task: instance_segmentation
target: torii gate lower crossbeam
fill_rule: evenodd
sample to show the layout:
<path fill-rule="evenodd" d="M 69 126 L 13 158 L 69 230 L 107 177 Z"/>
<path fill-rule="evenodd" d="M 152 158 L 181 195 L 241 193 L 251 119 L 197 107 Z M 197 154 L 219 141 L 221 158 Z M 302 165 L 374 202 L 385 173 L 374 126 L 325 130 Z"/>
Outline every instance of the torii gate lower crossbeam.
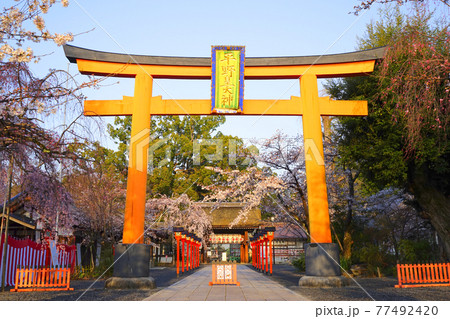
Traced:
<path fill-rule="evenodd" d="M 71 62 L 77 62 L 80 73 L 92 75 L 104 75 L 135 78 L 135 86 L 134 97 L 126 97 L 118 101 L 85 101 L 85 116 L 102 116 L 125 115 L 132 116 L 126 208 L 123 236 L 123 243 L 143 243 L 145 199 L 148 157 L 147 152 L 150 135 L 150 123 L 151 115 L 211 115 L 211 100 L 166 100 L 152 96 L 153 78 L 211 79 L 211 60 L 207 58 L 189 58 L 133 56 L 94 51 L 70 46 L 64 46 L 65 54 Z M 289 100 L 244 100 L 243 111 L 240 115 L 283 115 L 302 116 L 309 212 L 310 237 L 312 243 L 331 243 L 330 222 L 326 187 L 321 122 L 321 116 L 367 116 L 367 101 L 333 101 L 328 98 L 319 98 L 317 79 L 360 75 L 364 75 L 373 71 L 375 60 L 384 57 L 384 48 L 371 50 L 335 55 L 315 57 L 257 58 L 246 58 L 245 79 L 277 79 L 296 78 L 300 79 L 300 97 L 293 97 Z"/>

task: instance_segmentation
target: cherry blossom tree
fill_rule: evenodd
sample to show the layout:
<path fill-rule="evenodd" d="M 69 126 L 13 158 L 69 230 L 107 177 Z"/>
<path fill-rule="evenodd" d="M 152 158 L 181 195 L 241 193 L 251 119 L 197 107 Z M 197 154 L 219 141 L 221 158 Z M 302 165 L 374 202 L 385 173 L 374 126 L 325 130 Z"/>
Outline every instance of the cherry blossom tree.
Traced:
<path fill-rule="evenodd" d="M 76 151 L 85 139 L 85 128 L 80 121 L 83 97 L 81 90 L 86 87 L 94 85 L 98 82 L 77 83 L 67 72 L 52 70 L 44 77 L 35 77 L 30 68 L 30 62 L 39 63 L 40 56 L 35 55 L 32 47 L 36 43 L 44 41 L 60 46 L 73 39 L 73 35 L 69 33 L 64 34 L 51 32 L 46 27 L 44 18 L 56 1 L 52 0 L 24 0 L 20 1 L 8 1 L 0 12 L 0 158 L 2 177 L 9 164 L 14 165 L 14 191 L 23 195 L 29 208 L 40 217 L 37 218 L 53 229 L 56 225 L 56 219 L 60 223 L 66 223 L 69 228 L 73 225 L 72 221 L 66 219 L 71 202 L 70 197 L 61 185 L 57 172 L 65 160 L 76 160 L 82 157 Z M 60 111 L 64 108 L 67 113 L 68 121 L 61 122 L 63 116 Z M 6 193 L 5 188 L 6 183 L 1 183 L 0 193 Z M 66 7 L 69 2 L 65 0 L 60 3 Z"/>
<path fill-rule="evenodd" d="M 126 186 L 121 174 L 116 169 L 111 160 L 112 151 L 100 146 L 97 142 L 84 147 L 84 161 L 67 169 L 70 171 L 65 175 L 64 182 L 64 186 L 71 195 L 73 202 L 75 212 L 74 217 L 76 221 L 76 230 L 81 232 L 85 243 L 91 243 L 97 241 L 101 241 L 114 244 L 119 241 L 122 235 L 123 225 L 123 214 L 125 206 Z"/>
<path fill-rule="evenodd" d="M 0 62 L 6 60 L 9 62 L 22 62 L 39 61 L 39 57 L 34 55 L 34 50 L 30 46 L 23 48 L 27 45 L 44 41 L 50 41 L 60 46 L 73 39 L 73 35 L 69 33 L 62 34 L 49 31 L 46 27 L 44 17 L 56 2 L 56 0 L 20 0 L 16 1 L 7 1 L 0 14 Z M 66 8 L 69 4 L 69 0 L 62 0 L 61 5 Z"/>
<path fill-rule="evenodd" d="M 164 195 L 158 198 L 151 198 L 146 203 L 146 229 L 151 229 L 155 223 L 162 223 L 167 230 L 175 226 L 179 226 L 183 227 L 188 231 L 195 234 L 201 238 L 204 245 L 207 243 L 205 239 L 212 231 L 212 222 L 211 218 L 200 206 L 197 202 L 191 200 L 186 194 L 184 194 L 171 198 Z"/>
<path fill-rule="evenodd" d="M 259 155 L 255 157 L 255 161 L 266 167 L 262 169 L 254 168 L 243 171 L 227 171 L 215 168 L 211 169 L 225 177 L 222 183 L 217 182 L 212 186 L 207 186 L 211 193 L 205 200 L 210 201 L 216 201 L 218 206 L 225 201 L 239 201 L 244 203 L 244 207 L 231 226 L 246 218 L 247 214 L 252 208 L 260 207 L 264 214 L 269 214 L 277 221 L 299 224 L 308 234 L 308 210 L 304 152 L 300 137 L 292 138 L 278 131 L 274 136 L 261 142 L 254 141 L 259 147 Z M 359 173 L 346 166 L 342 160 L 329 134 L 325 134 L 324 149 L 326 168 L 326 177 L 330 215 L 332 222 L 332 231 L 346 258 L 350 259 L 352 247 L 352 222 L 354 214 L 358 214 L 358 208 L 363 199 L 357 186 Z M 339 226 L 336 230 L 334 224 Z"/>
<path fill-rule="evenodd" d="M 306 229 L 308 229 L 308 210 L 305 167 L 304 150 L 301 136 L 291 137 L 278 131 L 270 138 L 262 141 L 255 141 L 259 149 L 259 153 L 255 158 L 256 161 L 269 168 L 285 183 L 286 188 L 284 191 L 277 194 L 277 202 L 270 204 L 270 201 L 265 203 L 270 205 L 274 205 L 275 211 L 281 208 L 292 216 Z"/>
<path fill-rule="evenodd" d="M 450 6 L 450 4 L 449 0 L 408 0 L 364 0 L 359 4 L 355 6 L 354 7 L 354 15 L 358 15 L 361 11 L 370 9 L 373 5 L 377 3 L 380 4 L 389 4 L 393 3 L 399 5 L 403 5 L 409 3 L 427 3 L 431 2 L 440 3 L 447 6 Z"/>
<path fill-rule="evenodd" d="M 386 104 L 395 105 L 394 121 L 401 122 L 405 129 L 406 151 L 408 155 L 423 157 L 422 152 L 430 152 L 429 148 L 425 146 L 430 141 L 426 136 L 434 136 L 433 147 L 438 147 L 438 152 L 446 148 L 448 136 L 448 129 L 450 122 L 448 111 L 450 107 L 450 81 L 449 77 L 450 69 L 450 31 L 448 21 L 441 21 L 443 27 L 431 28 L 430 23 L 432 16 L 425 7 L 417 7 L 415 16 L 406 22 L 401 33 L 396 37 L 388 48 L 385 56 L 380 67 L 380 85 L 385 88 L 381 95 L 381 100 Z"/>
<path fill-rule="evenodd" d="M 36 220 L 43 222 L 49 229 L 56 225 L 56 220 L 58 217 L 60 224 L 65 225 L 69 227 L 75 224 L 73 217 L 70 213 L 70 205 L 72 200 L 69 194 L 58 180 L 37 170 L 22 175 L 22 185 L 21 190 L 24 197 L 25 207 L 35 215 Z"/>
<path fill-rule="evenodd" d="M 64 216 L 67 215 L 67 208 L 70 204 L 69 198 L 58 180 L 57 170 L 63 160 L 75 160 L 82 157 L 74 151 L 74 146 L 83 142 L 78 124 L 79 115 L 63 127 L 54 124 L 53 129 L 51 125 L 55 121 L 56 112 L 64 104 L 69 109 L 74 110 L 79 107 L 82 99 L 81 95 L 74 90 L 65 88 L 64 83 L 68 79 L 63 79 L 53 70 L 45 79 L 38 79 L 33 76 L 26 63 L 9 62 L 5 63 L 0 63 L 0 127 L 0 161 L 4 171 L 13 161 L 15 169 L 15 186 L 16 192 L 22 192 L 27 199 L 27 206 L 35 212 L 41 221 L 49 227 L 56 227 L 56 216 L 61 217 L 60 222 L 65 222 Z M 1 184 L 2 188 L 6 186 L 6 182 Z"/>
<path fill-rule="evenodd" d="M 237 170 L 226 170 L 219 168 L 208 168 L 224 177 L 223 180 L 211 185 L 204 187 L 212 193 L 204 198 L 204 202 L 217 202 L 213 209 L 218 208 L 222 202 L 239 202 L 243 204 L 243 207 L 236 218 L 231 222 L 230 227 L 237 225 L 241 220 L 244 221 L 247 219 L 249 212 L 253 209 L 258 207 L 267 196 L 276 196 L 282 193 L 286 188 L 286 184 L 279 178 L 275 176 L 268 170 L 263 170 L 256 167 L 251 167 L 241 171 Z"/>
<path fill-rule="evenodd" d="M 434 252 L 430 250 L 434 242 L 434 231 L 429 221 L 423 218 L 414 205 L 414 199 L 413 195 L 403 190 L 394 188 L 388 188 L 365 198 L 364 202 L 357 208 L 359 212 L 357 218 L 365 224 L 365 231 L 371 235 L 371 242 L 383 247 L 384 250 L 394 252 L 395 260 L 405 260 L 404 244 L 410 241 L 427 243 L 428 250 L 427 254 L 427 258 L 431 258 Z M 357 246 L 366 245 L 368 243 L 361 242 Z M 417 262 L 417 259 L 410 261 Z"/>

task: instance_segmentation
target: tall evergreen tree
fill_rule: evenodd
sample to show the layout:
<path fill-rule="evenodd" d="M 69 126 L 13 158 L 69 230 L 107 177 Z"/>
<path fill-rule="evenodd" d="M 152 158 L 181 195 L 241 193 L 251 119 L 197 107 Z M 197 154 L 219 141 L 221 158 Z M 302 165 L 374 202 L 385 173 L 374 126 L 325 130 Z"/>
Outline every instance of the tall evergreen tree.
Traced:
<path fill-rule="evenodd" d="M 450 190 L 449 186 L 450 174 L 450 148 L 448 142 L 449 133 L 448 129 L 450 97 L 450 84 L 448 75 L 450 71 L 450 42 L 448 21 L 442 19 L 436 24 L 432 23 L 432 15 L 422 6 L 417 6 L 413 16 L 402 15 L 398 10 L 385 10 L 383 19 L 368 26 L 366 34 L 359 42 L 359 49 L 368 49 L 373 47 L 388 46 L 385 59 L 377 64 L 374 74 L 370 77 L 345 79 L 328 83 L 327 90 L 336 99 L 367 99 L 369 103 L 369 115 L 364 118 L 340 118 L 337 127 L 337 139 L 342 160 L 352 168 L 360 171 L 367 192 L 372 193 L 389 186 L 403 187 L 413 193 L 424 217 L 429 218 L 440 238 L 447 256 L 450 256 Z"/>

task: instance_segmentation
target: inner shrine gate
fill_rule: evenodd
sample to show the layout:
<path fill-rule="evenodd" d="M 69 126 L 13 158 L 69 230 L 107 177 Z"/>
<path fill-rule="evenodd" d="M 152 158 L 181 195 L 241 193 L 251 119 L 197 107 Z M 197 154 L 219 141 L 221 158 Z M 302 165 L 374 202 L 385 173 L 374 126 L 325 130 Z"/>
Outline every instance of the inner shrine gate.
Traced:
<path fill-rule="evenodd" d="M 152 115 L 211 115 L 211 100 L 166 100 L 158 96 L 152 96 L 153 78 L 172 79 L 212 79 L 211 58 L 165 57 L 120 54 L 103 52 L 65 45 L 63 49 L 70 62 L 77 63 L 80 73 L 90 75 L 135 78 L 134 96 L 116 100 L 85 101 L 84 112 L 85 116 L 132 116 L 132 125 L 130 147 L 123 244 L 143 243 L 145 203 L 148 156 L 147 152 L 150 139 L 150 119 Z M 375 61 L 382 58 L 384 54 L 384 48 L 340 54 L 316 56 L 245 58 L 245 79 L 300 79 L 300 96 L 293 96 L 288 100 L 243 100 L 242 110 L 237 115 L 269 115 L 302 116 L 309 212 L 310 237 L 312 243 L 331 244 L 330 219 L 328 205 L 323 154 L 323 141 L 321 123 L 321 116 L 366 116 L 368 112 L 366 101 L 334 101 L 327 97 L 319 97 L 317 79 L 365 75 L 373 71 Z"/>

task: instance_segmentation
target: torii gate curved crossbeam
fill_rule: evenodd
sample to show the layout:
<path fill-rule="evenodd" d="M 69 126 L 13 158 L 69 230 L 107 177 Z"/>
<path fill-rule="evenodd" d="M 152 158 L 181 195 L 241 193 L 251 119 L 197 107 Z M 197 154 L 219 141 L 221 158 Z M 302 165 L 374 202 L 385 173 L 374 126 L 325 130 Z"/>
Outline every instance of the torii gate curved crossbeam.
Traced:
<path fill-rule="evenodd" d="M 63 49 L 70 62 L 77 63 L 79 70 L 82 74 L 135 78 L 135 91 L 134 96 L 115 101 L 85 101 L 85 116 L 102 116 L 125 115 L 132 116 L 132 124 L 125 218 L 123 237 L 123 243 L 143 243 L 144 220 L 149 136 L 150 136 L 150 115 L 211 115 L 211 100 L 166 100 L 152 96 L 152 78 L 203 79 L 211 79 L 211 58 L 168 57 L 132 55 L 103 52 L 65 45 Z M 316 56 L 251 58 L 245 58 L 245 79 L 300 79 L 301 97 L 293 97 L 289 100 L 244 100 L 243 112 L 238 115 L 291 115 L 303 117 L 303 130 L 305 154 L 311 243 L 331 243 L 331 236 L 323 155 L 323 147 L 321 125 L 321 115 L 340 116 L 367 116 L 367 101 L 335 101 L 318 96 L 317 78 L 327 78 L 366 75 L 373 71 L 375 61 L 384 57 L 385 48 L 340 54 Z"/>

